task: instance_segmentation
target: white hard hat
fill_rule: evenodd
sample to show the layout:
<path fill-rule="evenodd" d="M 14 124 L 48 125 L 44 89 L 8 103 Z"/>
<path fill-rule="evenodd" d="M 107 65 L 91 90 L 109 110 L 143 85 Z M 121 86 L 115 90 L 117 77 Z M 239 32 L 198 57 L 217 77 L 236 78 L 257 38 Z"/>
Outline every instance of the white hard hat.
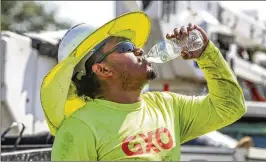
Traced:
<path fill-rule="evenodd" d="M 87 25 L 89 24 L 81 23 L 83 24 L 79 24 L 71 28 L 63 37 L 60 42 L 58 50 L 58 62 L 60 62 L 64 59 L 68 57 L 79 45 L 83 40 L 84 40 L 94 31 L 91 26 Z"/>
<path fill-rule="evenodd" d="M 69 56 L 85 39 L 94 31 L 91 26 L 87 25 L 89 24 L 81 23 L 83 24 L 79 24 L 73 27 L 65 34 L 60 42 L 58 50 L 58 62 L 60 62 Z M 80 80 L 82 76 L 86 74 L 85 63 L 88 58 L 93 54 L 94 50 L 92 50 L 76 65 L 73 75 L 77 74 L 76 77 Z"/>

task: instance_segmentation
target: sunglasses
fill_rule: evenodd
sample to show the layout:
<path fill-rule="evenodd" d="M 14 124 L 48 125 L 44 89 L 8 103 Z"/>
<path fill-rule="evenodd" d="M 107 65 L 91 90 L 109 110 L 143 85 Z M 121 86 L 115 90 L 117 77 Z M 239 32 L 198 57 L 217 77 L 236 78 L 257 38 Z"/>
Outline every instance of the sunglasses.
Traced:
<path fill-rule="evenodd" d="M 103 56 L 99 58 L 99 59 L 95 61 L 95 63 L 99 63 L 103 61 L 106 57 L 114 52 L 122 53 L 129 52 L 133 52 L 135 50 L 135 46 L 131 41 L 127 40 L 128 41 L 123 41 L 119 43 L 109 51 L 105 53 L 101 54 Z M 100 51 L 98 50 L 101 49 L 102 46 L 106 43 L 108 39 L 104 40 L 104 41 L 100 43 L 94 48 L 93 53 L 94 54 Z M 82 73 L 79 72 L 77 76 L 77 77 L 79 81 L 84 74 L 85 76 L 85 73 L 84 72 Z M 95 73 L 91 71 L 90 74 L 91 75 L 92 75 Z M 85 67 L 85 65 L 81 66 L 84 67 Z M 84 61 L 85 62 L 88 60 Z M 82 70 L 84 71 L 86 70 Z"/>
<path fill-rule="evenodd" d="M 102 54 L 102 57 L 97 60 L 96 63 L 99 63 L 103 61 L 106 57 L 114 52 L 120 53 L 133 52 L 135 49 L 135 45 L 130 41 L 125 41 L 118 43 L 116 46 L 109 51 L 105 53 Z"/>

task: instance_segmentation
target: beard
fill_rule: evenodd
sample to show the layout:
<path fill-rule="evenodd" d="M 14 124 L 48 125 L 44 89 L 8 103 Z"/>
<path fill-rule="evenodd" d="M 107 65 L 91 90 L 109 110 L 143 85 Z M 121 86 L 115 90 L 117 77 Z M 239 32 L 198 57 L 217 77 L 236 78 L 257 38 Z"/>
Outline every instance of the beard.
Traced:
<path fill-rule="evenodd" d="M 157 72 L 153 69 L 152 68 L 147 71 L 145 72 L 147 73 L 135 73 L 135 75 L 129 72 L 131 70 L 128 70 L 126 66 L 120 65 L 114 65 L 116 66 L 115 68 L 118 74 L 118 77 L 121 84 L 122 89 L 125 91 L 134 91 L 139 90 L 140 92 L 143 88 L 148 82 L 149 81 L 154 80 L 157 76 Z"/>

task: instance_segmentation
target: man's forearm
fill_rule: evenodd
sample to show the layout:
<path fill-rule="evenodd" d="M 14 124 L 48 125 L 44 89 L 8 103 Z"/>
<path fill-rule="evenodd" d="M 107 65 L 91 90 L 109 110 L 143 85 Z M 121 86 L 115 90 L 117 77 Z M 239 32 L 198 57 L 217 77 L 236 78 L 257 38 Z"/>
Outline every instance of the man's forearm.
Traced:
<path fill-rule="evenodd" d="M 210 100 L 217 110 L 221 110 L 219 113 L 227 112 L 226 116 L 232 116 L 232 120 L 228 121 L 230 123 L 235 120 L 241 117 L 246 111 L 245 101 L 242 90 L 237 81 L 231 69 L 227 63 L 223 58 L 218 48 L 216 48 L 213 42 L 209 41 L 208 45 L 205 50 L 202 54 L 200 58 L 195 59 L 200 67 L 203 71 L 208 84 L 209 94 Z M 220 115 L 223 116 L 225 115 Z"/>

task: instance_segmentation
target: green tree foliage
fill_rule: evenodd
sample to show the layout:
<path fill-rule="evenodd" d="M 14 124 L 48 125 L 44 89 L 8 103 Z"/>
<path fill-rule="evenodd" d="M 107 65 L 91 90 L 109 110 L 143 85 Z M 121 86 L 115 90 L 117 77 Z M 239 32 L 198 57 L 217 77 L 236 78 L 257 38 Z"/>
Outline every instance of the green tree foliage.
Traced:
<path fill-rule="evenodd" d="M 56 14 L 56 9 L 55 9 L 48 11 L 46 10 L 44 5 L 43 4 L 32 1 L 5 1 L 1 0 L 1 30 L 7 30 L 20 33 L 24 32 L 35 31 L 51 30 L 64 29 L 68 28 L 72 25 L 71 24 L 67 22 L 60 22 L 55 18 Z"/>

